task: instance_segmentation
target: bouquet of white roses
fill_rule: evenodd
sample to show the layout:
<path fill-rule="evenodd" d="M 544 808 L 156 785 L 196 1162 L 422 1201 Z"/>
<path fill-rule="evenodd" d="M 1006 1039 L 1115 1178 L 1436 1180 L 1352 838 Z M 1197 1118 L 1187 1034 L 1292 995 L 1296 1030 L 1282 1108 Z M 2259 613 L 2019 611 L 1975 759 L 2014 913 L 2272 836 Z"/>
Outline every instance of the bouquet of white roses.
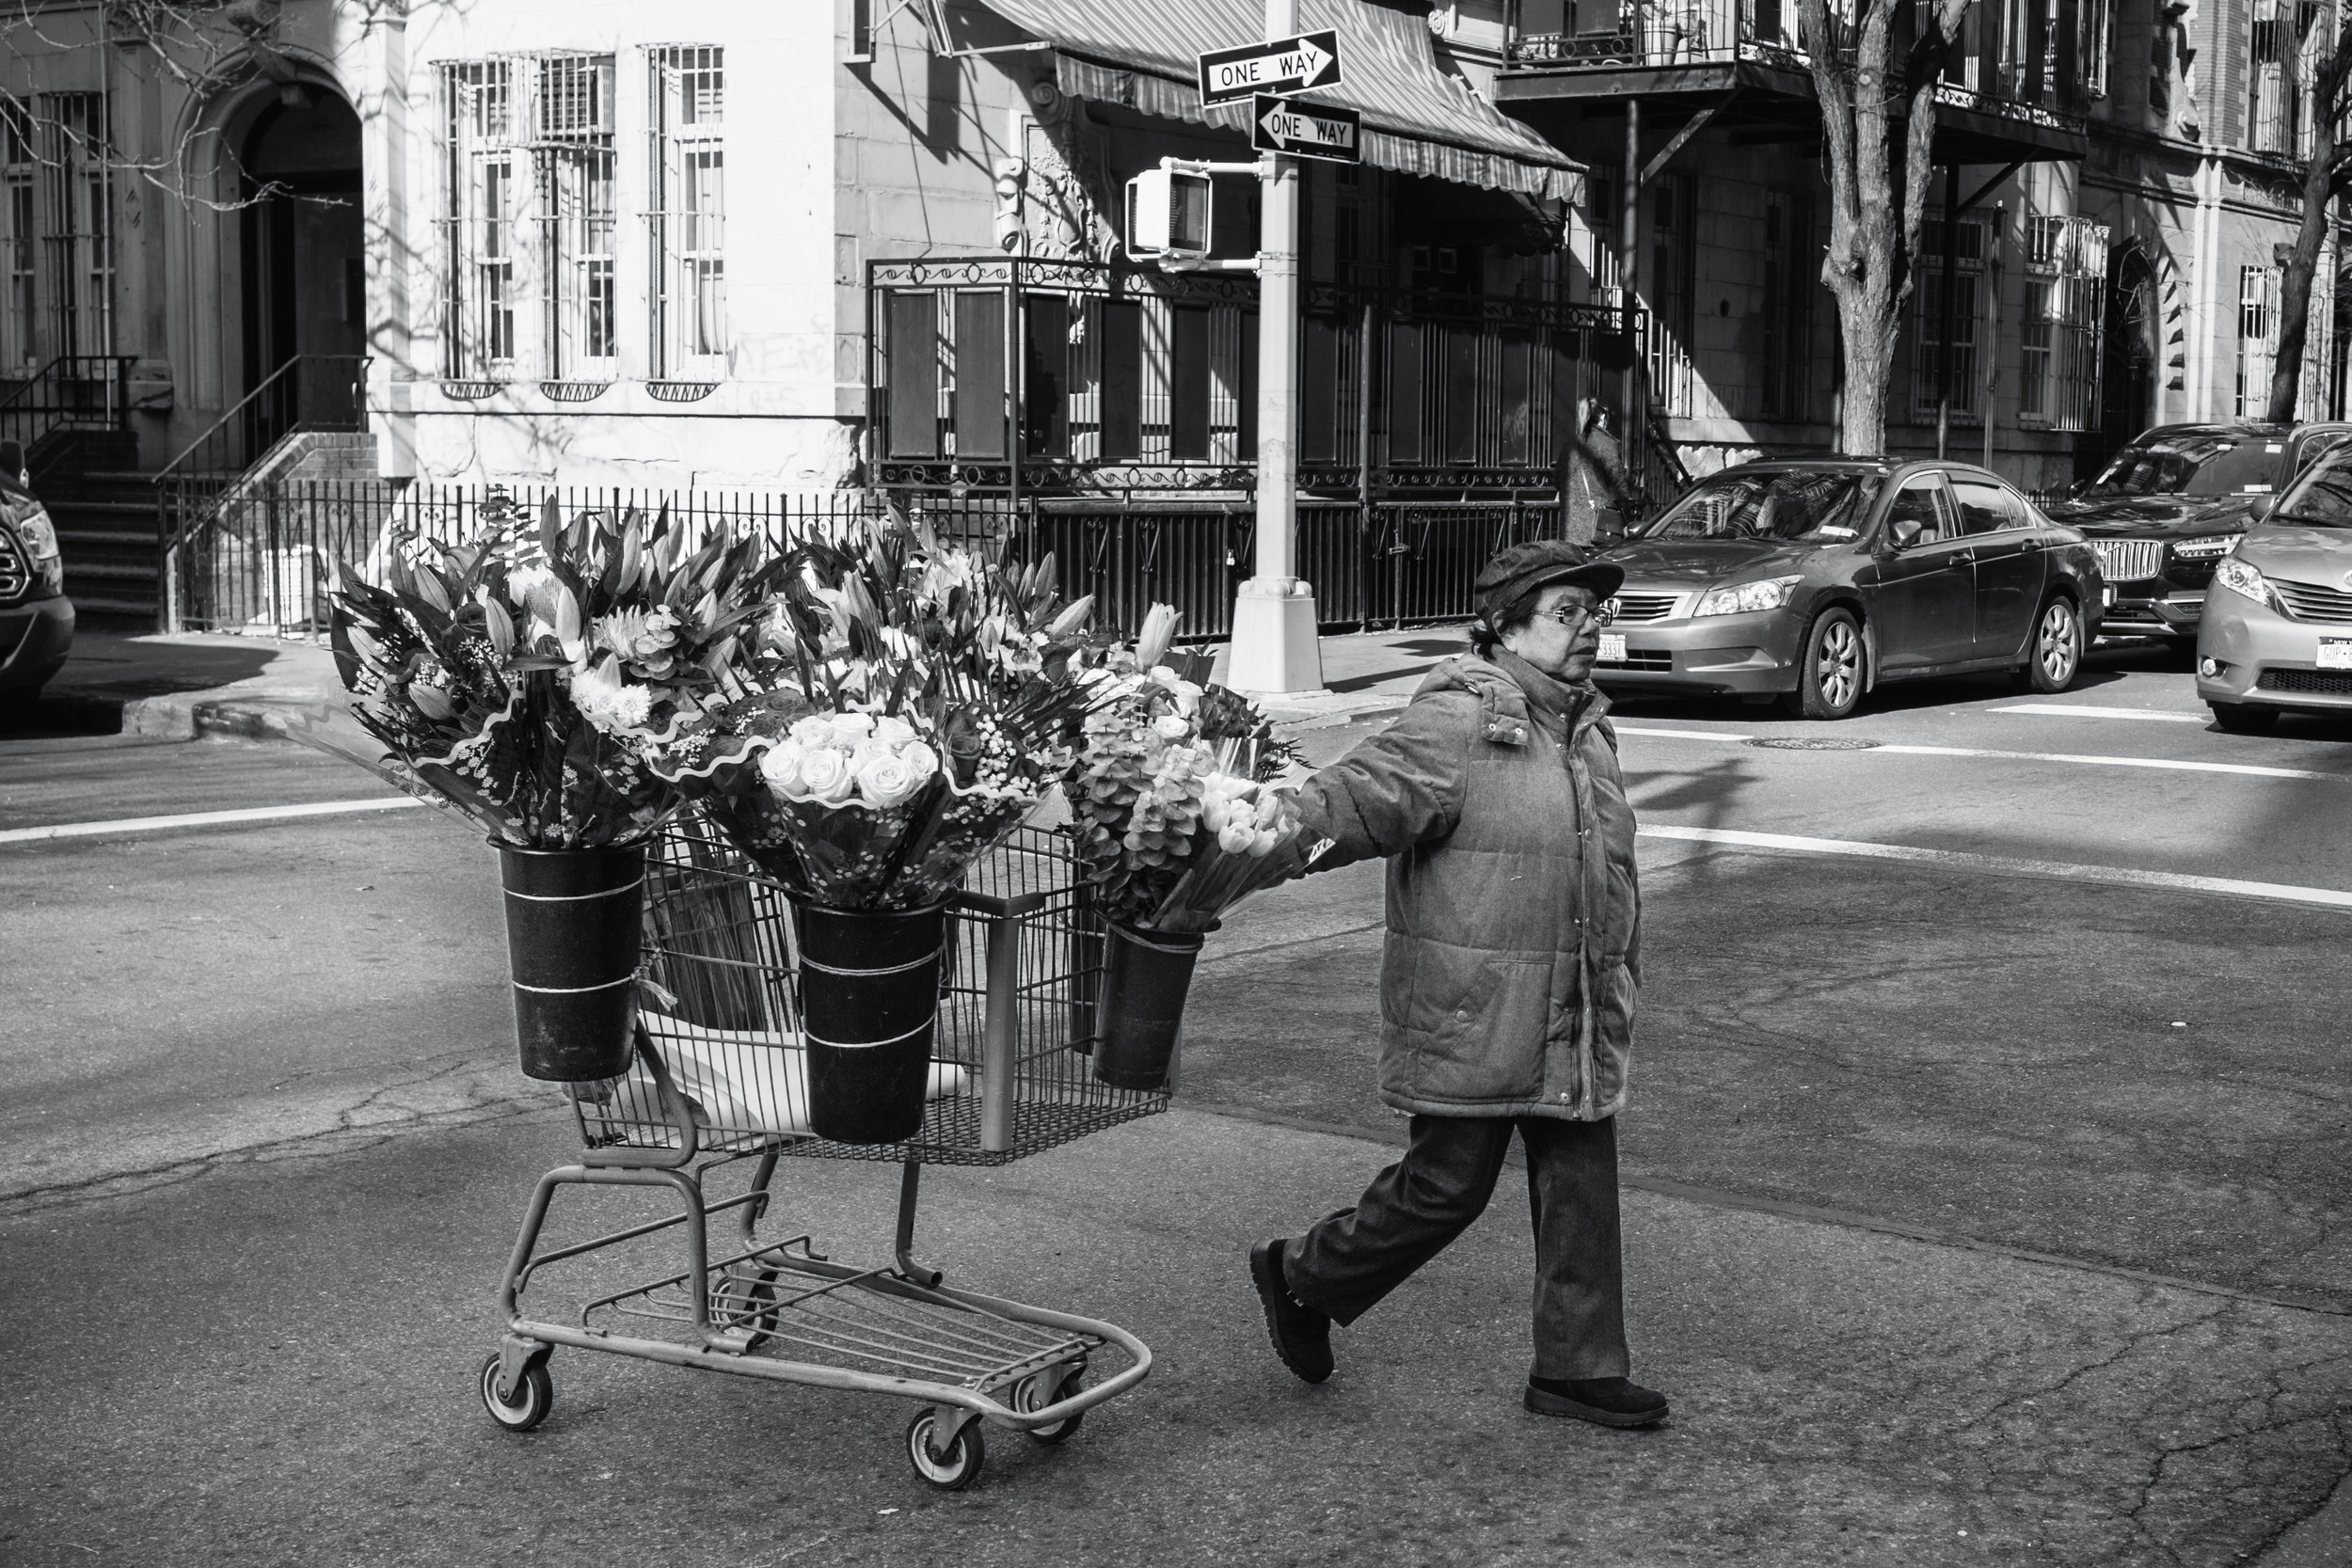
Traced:
<path fill-rule="evenodd" d="M 1071 637 L 1088 615 L 1088 600 L 1056 611 L 1050 560 L 1024 572 L 988 555 L 948 546 L 904 524 L 873 524 L 838 542 L 810 541 L 793 551 L 780 593 L 731 673 L 745 695 L 682 727 L 660 745 L 656 768 L 696 800 L 732 842 L 798 896 L 842 911 L 912 910 L 939 904 L 957 887 L 967 868 L 1032 814 L 1064 771 L 1087 695 L 1067 671 Z"/>

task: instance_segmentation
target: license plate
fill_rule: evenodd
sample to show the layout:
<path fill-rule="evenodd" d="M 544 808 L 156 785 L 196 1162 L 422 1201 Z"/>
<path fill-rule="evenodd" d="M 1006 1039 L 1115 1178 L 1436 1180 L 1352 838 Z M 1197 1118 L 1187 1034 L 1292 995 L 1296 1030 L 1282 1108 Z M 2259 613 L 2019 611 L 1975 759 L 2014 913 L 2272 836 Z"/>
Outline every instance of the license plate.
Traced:
<path fill-rule="evenodd" d="M 1629 661 L 1626 637 L 1623 633 L 1602 633 L 1599 638 L 1597 657 L 1597 662 L 1621 664 Z M 2345 650 L 2352 651 L 2352 643 L 2344 643 Z M 2323 645 L 2323 659 L 2325 656 L 2325 645 Z"/>
<path fill-rule="evenodd" d="M 2317 667 L 2324 670 L 2352 670 L 2352 640 L 2335 639 L 2323 639 L 2319 641 L 2317 655 Z"/>

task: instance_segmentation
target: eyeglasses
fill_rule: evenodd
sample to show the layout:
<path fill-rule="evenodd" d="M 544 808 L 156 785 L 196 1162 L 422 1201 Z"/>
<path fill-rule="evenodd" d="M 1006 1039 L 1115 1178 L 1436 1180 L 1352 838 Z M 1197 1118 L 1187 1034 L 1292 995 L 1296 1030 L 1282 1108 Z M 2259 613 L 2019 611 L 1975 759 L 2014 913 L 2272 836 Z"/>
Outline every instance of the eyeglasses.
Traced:
<path fill-rule="evenodd" d="M 1572 628 L 1586 621 L 1598 620 L 1601 608 L 1597 604 L 1562 605 L 1551 610 L 1540 612 L 1539 618 L 1552 619 L 1564 626 Z"/>

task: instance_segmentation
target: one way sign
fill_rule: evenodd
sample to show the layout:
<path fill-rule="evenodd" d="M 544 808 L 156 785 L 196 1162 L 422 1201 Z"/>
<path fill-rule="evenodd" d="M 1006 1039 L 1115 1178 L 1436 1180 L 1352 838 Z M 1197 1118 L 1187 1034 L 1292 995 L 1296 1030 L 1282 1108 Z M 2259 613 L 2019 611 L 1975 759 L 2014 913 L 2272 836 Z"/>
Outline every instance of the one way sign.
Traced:
<path fill-rule="evenodd" d="M 1356 111 L 1319 105 L 1305 105 L 1296 101 L 1261 94 L 1252 100 L 1252 139 L 1255 150 L 1348 164 L 1360 163 L 1360 117 Z"/>
<path fill-rule="evenodd" d="M 1197 57 L 1200 93 L 1204 106 L 1237 102 L 1258 93 L 1288 93 L 1338 85 L 1341 81 L 1337 30 L 1324 30 L 1301 36 L 1200 54 Z"/>

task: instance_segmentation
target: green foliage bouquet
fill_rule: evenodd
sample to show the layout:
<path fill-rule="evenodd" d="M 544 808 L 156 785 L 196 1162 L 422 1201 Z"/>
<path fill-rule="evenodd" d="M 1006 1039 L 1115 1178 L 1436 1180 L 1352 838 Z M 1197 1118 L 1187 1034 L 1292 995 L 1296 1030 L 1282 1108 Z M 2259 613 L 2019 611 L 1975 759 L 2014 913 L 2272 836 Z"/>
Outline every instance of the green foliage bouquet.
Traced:
<path fill-rule="evenodd" d="M 1090 601 L 1056 610 L 1051 558 L 1024 571 L 990 552 L 946 546 L 926 531 L 897 522 L 861 525 L 840 537 L 799 545 L 756 637 L 739 645 L 733 677 L 744 694 L 683 726 L 660 746 L 654 767 L 694 799 L 733 843 L 797 895 L 823 907 L 858 911 L 922 910 L 946 900 L 970 866 L 1035 813 L 1067 767 L 1089 694 L 1073 678 L 1070 661 Z"/>
<path fill-rule="evenodd" d="M 723 685 L 782 565 L 756 531 L 739 539 L 694 528 L 668 514 L 583 512 L 567 522 L 550 499 L 533 523 L 527 510 L 500 497 L 473 542 L 393 551 L 381 582 L 368 582 L 340 564 L 330 584 L 333 649 L 354 719 L 384 750 L 374 757 L 313 736 L 405 788 L 457 808 L 501 844 L 532 848 L 595 847 L 642 839 L 681 802 L 677 790 L 649 765 L 659 736 L 729 695 Z"/>
<path fill-rule="evenodd" d="M 1067 786 L 1077 826 L 1079 867 L 1105 918 L 1132 928 L 1174 933 L 1207 932 L 1239 899 L 1291 876 L 1289 859 L 1273 853 L 1295 839 L 1301 824 L 1290 791 L 1274 783 L 1294 758 L 1255 704 L 1223 687 L 1190 681 L 1161 661 L 1175 617 L 1165 606 L 1155 606 L 1134 650 L 1113 649 L 1089 673 L 1101 698 L 1085 720 L 1085 740 Z"/>

